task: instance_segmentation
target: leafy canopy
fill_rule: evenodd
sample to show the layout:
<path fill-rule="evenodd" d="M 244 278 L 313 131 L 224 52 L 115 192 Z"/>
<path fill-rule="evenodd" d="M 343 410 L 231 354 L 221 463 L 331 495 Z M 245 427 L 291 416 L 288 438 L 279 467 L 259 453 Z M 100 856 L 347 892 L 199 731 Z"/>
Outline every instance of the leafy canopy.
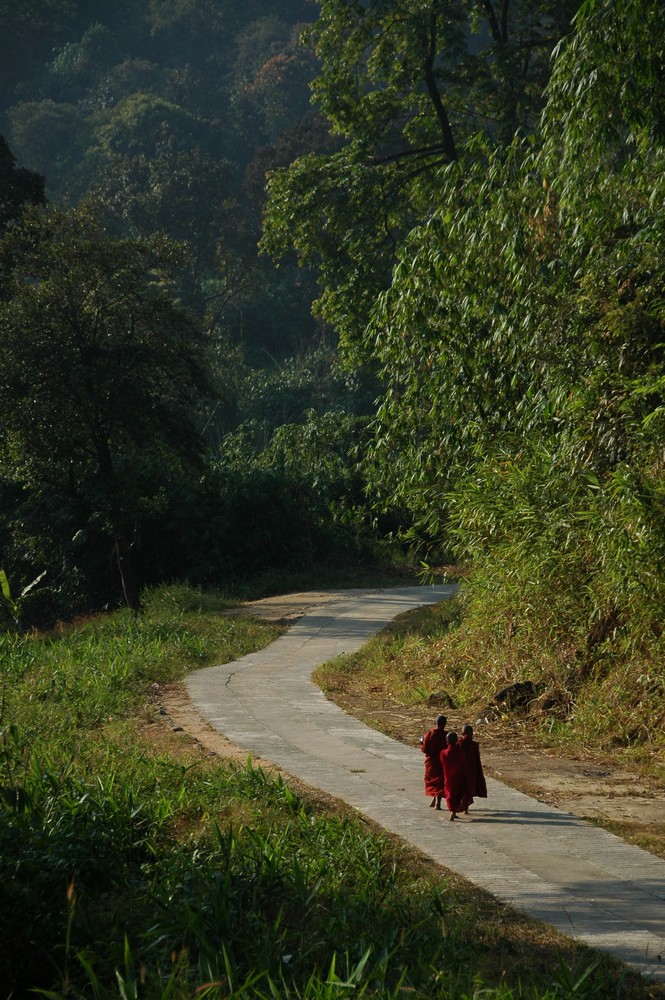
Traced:
<path fill-rule="evenodd" d="M 144 239 L 110 237 L 100 225 L 91 206 L 64 213 L 54 209 L 27 217 L 22 225 L 7 234 L 1 247 L 3 258 L 11 260 L 12 268 L 0 308 L 0 451 L 3 474 L 58 498 L 80 517 L 80 530 L 93 523 L 113 540 L 118 556 L 135 527 L 145 501 L 138 492 L 137 468 L 161 457 L 164 475 L 171 460 L 194 463 L 203 449 L 197 426 L 197 401 L 209 391 L 205 347 L 196 325 L 178 301 L 176 277 L 185 260 L 183 248 L 160 236 Z M 159 475 L 152 484 L 152 492 L 159 490 Z"/>
<path fill-rule="evenodd" d="M 565 594 L 569 611 L 587 622 L 631 623 L 634 636 L 645 636 L 662 613 L 665 497 L 662 486 L 665 370 L 665 225 L 662 66 L 665 59 L 665 9 L 650 0 L 629 9 L 610 0 L 587 3 L 577 18 L 575 33 L 558 51 L 541 129 L 531 142 L 520 138 L 508 150 L 486 151 L 486 162 L 440 172 L 441 204 L 427 224 L 411 233 L 395 269 L 391 288 L 378 302 L 370 329 L 383 382 L 382 403 L 375 431 L 375 480 L 386 496 L 405 505 L 419 521 L 424 536 L 453 539 L 459 555 L 474 560 L 494 594 L 514 588 L 516 604 L 537 616 L 547 593 Z M 569 581 L 585 581 L 582 593 L 572 598 Z"/>
<path fill-rule="evenodd" d="M 336 327 L 350 356 L 371 357 L 371 343 L 365 341 L 364 331 L 376 296 L 389 286 L 391 270 L 409 231 L 424 222 L 440 202 L 440 167 L 475 155 L 467 140 L 480 132 L 493 143 L 509 143 L 518 130 L 531 130 L 542 107 L 542 92 L 549 74 L 549 52 L 567 29 L 580 2 L 487 2 L 480 4 L 459 0 L 370 0 L 364 3 L 323 0 L 320 15 L 308 34 L 322 67 L 312 87 L 314 97 L 341 146 L 336 152 L 298 158 L 288 169 L 274 174 L 270 182 L 263 247 L 277 256 L 294 247 L 301 261 L 318 269 L 322 290 L 317 309 Z"/>

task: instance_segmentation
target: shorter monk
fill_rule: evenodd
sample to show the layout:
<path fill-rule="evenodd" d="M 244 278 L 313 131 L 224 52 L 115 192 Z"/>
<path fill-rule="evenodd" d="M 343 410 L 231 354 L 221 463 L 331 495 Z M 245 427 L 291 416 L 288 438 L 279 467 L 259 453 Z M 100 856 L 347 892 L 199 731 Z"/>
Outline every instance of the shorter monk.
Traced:
<path fill-rule="evenodd" d="M 460 745 L 465 755 L 467 764 L 466 777 L 466 784 L 464 798 L 464 812 L 468 813 L 469 808 L 473 803 L 475 797 L 482 798 L 487 798 L 487 788 L 479 750 L 479 744 L 473 738 L 473 728 L 469 723 L 463 726 Z"/>
<path fill-rule="evenodd" d="M 441 750 L 446 746 L 446 727 L 447 720 L 445 715 L 439 715 L 436 720 L 436 725 L 425 734 L 420 741 L 421 750 L 426 755 L 424 780 L 425 784 L 425 794 L 431 797 L 430 807 L 440 809 L 442 799 L 444 795 L 444 785 L 443 772 L 440 757 Z"/>
<path fill-rule="evenodd" d="M 449 812 L 449 820 L 453 821 L 464 808 L 466 781 L 466 756 L 458 742 L 457 734 L 452 731 L 447 733 L 446 748 L 442 750 L 440 756 L 444 778 L 444 791 L 446 802 Z"/>

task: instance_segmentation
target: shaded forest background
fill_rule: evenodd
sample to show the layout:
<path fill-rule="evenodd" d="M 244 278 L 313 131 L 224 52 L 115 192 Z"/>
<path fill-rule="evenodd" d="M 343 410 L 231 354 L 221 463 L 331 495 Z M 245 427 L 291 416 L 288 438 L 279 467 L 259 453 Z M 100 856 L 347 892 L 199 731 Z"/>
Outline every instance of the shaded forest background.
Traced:
<path fill-rule="evenodd" d="M 376 392 L 369 376 L 335 367 L 336 337 L 328 324 L 311 316 L 316 276 L 287 259 L 279 269 L 258 251 L 267 171 L 287 164 L 298 154 L 330 145 L 327 126 L 309 99 L 317 58 L 298 41 L 302 28 L 317 13 L 309 3 L 168 2 L 87 3 L 48 1 L 27 5 L 2 4 L 0 133 L 7 137 L 1 168 L 6 191 L 21 191 L 14 203 L 43 201 L 40 183 L 25 170 L 41 175 L 47 204 L 19 233 L 15 210 L 6 212 L 3 376 L 0 548 L 15 612 L 17 595 L 39 575 L 41 581 L 22 600 L 23 623 L 41 623 L 123 598 L 136 607 L 144 585 L 175 578 L 222 587 L 274 572 L 283 582 L 287 573 L 375 558 L 376 534 L 352 451 L 362 443 Z M 158 271 L 163 299 L 147 306 Z M 32 301 L 18 301 L 35 280 L 43 285 Z M 116 285 L 124 286 L 125 315 L 117 315 Z M 26 310 L 30 312 L 31 343 L 24 342 Z M 58 315 L 58 329 L 48 328 L 49 312 Z"/>
<path fill-rule="evenodd" d="M 36 623 L 124 599 L 136 608 L 145 585 L 176 578 L 219 587 L 263 573 L 377 559 L 382 545 L 408 547 L 433 568 L 445 559 L 466 568 L 465 614 L 513 664 L 547 660 L 551 686 L 570 690 L 605 677 L 608 662 L 624 664 L 629 703 L 662 718 L 661 662 L 665 533 L 663 475 L 663 180 L 665 15 L 659 2 L 438 2 L 427 0 L 288 2 L 185 0 L 129 0 L 115 5 L 36 0 L 19 10 L 3 2 L 1 133 L 3 177 L 0 339 L 0 536 L 6 613 Z"/>

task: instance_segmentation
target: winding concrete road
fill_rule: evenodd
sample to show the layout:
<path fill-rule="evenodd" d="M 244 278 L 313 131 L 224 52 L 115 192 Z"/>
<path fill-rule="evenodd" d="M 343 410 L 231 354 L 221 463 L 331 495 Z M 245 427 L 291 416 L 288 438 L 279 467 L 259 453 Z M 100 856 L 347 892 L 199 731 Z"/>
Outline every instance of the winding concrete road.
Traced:
<path fill-rule="evenodd" d="M 410 748 L 372 730 L 327 700 L 310 678 L 315 667 L 340 654 L 356 650 L 397 615 L 422 604 L 437 602 L 453 595 L 453 585 L 352 592 L 302 618 L 267 649 L 222 666 L 200 670 L 187 677 L 187 688 L 193 704 L 209 723 L 238 746 L 343 801 L 504 902 L 634 966 L 644 974 L 665 982 L 665 862 L 566 812 L 541 803 L 496 781 L 488 778 L 488 800 L 474 804 L 472 813 L 450 824 L 447 813 L 428 809 L 423 787 L 423 757 L 417 747 Z"/>

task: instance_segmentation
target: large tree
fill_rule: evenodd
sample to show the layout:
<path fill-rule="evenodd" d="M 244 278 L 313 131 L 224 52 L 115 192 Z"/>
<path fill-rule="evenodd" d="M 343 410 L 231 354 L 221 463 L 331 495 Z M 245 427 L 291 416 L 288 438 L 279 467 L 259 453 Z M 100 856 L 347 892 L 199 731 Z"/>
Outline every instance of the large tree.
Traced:
<path fill-rule="evenodd" d="M 183 248 L 158 235 L 148 239 L 112 238 L 103 230 L 90 207 L 66 213 L 54 210 L 30 215 L 4 238 L 1 255 L 13 264 L 0 306 L 0 453 L 3 473 L 74 511 L 82 537 L 90 529 L 107 535 L 117 559 L 125 601 L 135 611 L 140 605 L 134 546 L 144 505 L 149 500 L 138 487 L 138 470 L 149 464 L 164 476 L 171 461 L 195 463 L 203 444 L 197 429 L 197 403 L 209 390 L 204 343 L 196 325 L 178 301 L 175 279 L 183 262 Z M 149 491 L 159 493 L 160 473 L 156 472 Z"/>
<path fill-rule="evenodd" d="M 322 0 L 320 16 L 309 34 L 322 68 L 313 86 L 313 95 L 339 141 L 338 152 L 300 157 L 286 170 L 275 173 L 270 184 L 264 245 L 268 252 L 279 255 L 294 247 L 302 262 L 318 268 L 322 289 L 317 309 L 338 329 L 346 350 L 368 356 L 364 333 L 376 296 L 390 284 L 390 273 L 408 231 L 427 220 L 440 202 L 440 171 L 462 159 L 465 163 L 485 154 L 485 146 L 468 146 L 471 137 L 480 135 L 491 142 L 506 145 L 518 131 L 531 131 L 541 110 L 553 46 L 567 32 L 580 0 L 485 0 L 367 0 L 361 4 L 340 0 Z"/>
<path fill-rule="evenodd" d="M 589 4 L 556 63 L 543 130 L 534 143 L 522 140 L 462 169 L 440 176 L 439 207 L 425 226 L 412 230 L 392 276 L 392 287 L 377 303 L 369 333 L 384 375 L 381 446 L 387 450 L 386 469 L 394 475 L 394 448 L 410 467 L 400 482 L 449 482 L 455 463 L 477 464 L 501 434 L 521 436 L 537 428 L 562 431 L 562 410 L 571 424 L 589 420 L 585 450 L 595 463 L 610 465 L 626 450 L 627 382 L 660 365 L 660 266 L 663 133 L 660 30 L 664 24 L 659 6 L 650 0 L 619 14 L 613 0 Z M 426 490 L 422 506 L 432 506 Z"/>

